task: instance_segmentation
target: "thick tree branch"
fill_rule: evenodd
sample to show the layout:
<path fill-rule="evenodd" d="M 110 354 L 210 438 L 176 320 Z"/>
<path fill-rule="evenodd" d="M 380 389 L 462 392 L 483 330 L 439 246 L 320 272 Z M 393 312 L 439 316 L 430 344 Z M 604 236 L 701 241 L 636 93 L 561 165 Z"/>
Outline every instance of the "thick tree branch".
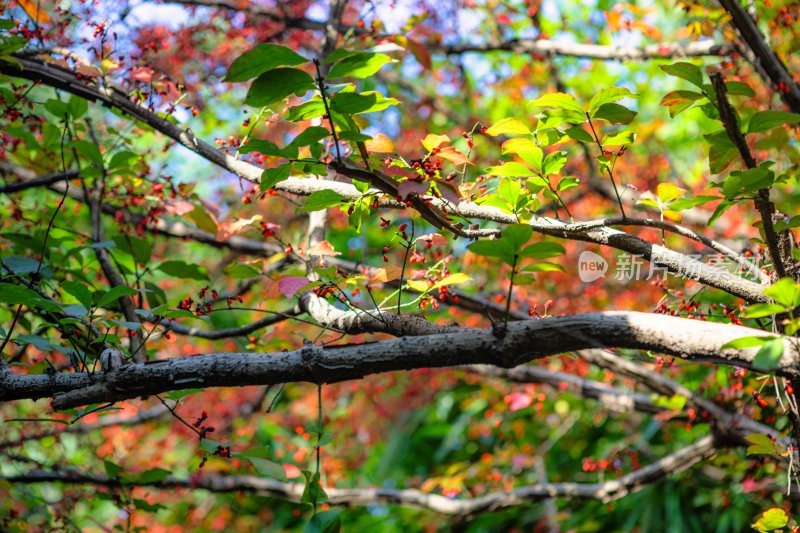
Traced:
<path fill-rule="evenodd" d="M 719 71 L 710 73 L 710 79 L 716 92 L 716 105 L 719 113 L 720 119 L 729 138 L 737 148 L 743 161 L 748 169 L 753 169 L 757 167 L 757 163 L 748 146 L 744 135 L 739 127 L 737 115 L 727 98 L 725 82 Z M 786 262 L 791 258 L 783 257 L 778 242 L 779 238 L 775 230 L 773 218 L 775 211 L 774 205 L 770 200 L 770 188 L 763 188 L 758 190 L 758 196 L 754 201 L 755 206 L 760 213 L 764 234 L 772 264 L 776 274 L 780 278 L 787 276 Z"/>
<path fill-rule="evenodd" d="M 800 87 L 788 71 L 785 65 L 766 42 L 757 25 L 756 21 L 747 13 L 738 0 L 719 0 L 719 3 L 731 17 L 731 22 L 754 55 L 753 63 L 757 70 L 764 75 L 774 88 L 779 87 L 787 87 L 784 91 L 778 91 L 779 95 L 790 110 L 796 113 L 800 113 Z"/>
<path fill-rule="evenodd" d="M 26 375 L 8 374 L 0 377 L 0 402 L 29 398 L 53 397 L 52 408 L 63 409 L 92 403 L 113 402 L 175 390 L 202 387 L 264 385 L 300 381 L 319 383 L 332 383 L 361 378 L 367 375 L 392 371 L 480 364 L 510 367 L 555 354 L 588 348 L 613 347 L 650 350 L 694 361 L 726 364 L 750 368 L 757 352 L 756 348 L 720 349 L 726 343 L 745 336 L 765 336 L 766 332 L 744 327 L 644 313 L 620 311 L 582 314 L 510 323 L 502 334 L 488 329 L 456 328 L 447 333 L 402 338 L 372 343 L 329 347 L 307 346 L 293 351 L 274 353 L 219 353 L 182 357 L 124 366 L 106 373 L 85 374 Z M 798 354 L 793 337 L 784 340 L 784 354 L 776 368 L 776 374 L 797 378 Z M 675 338 L 675 331 L 681 331 L 681 337 Z"/>
<path fill-rule="evenodd" d="M 730 45 L 713 43 L 713 41 L 703 41 L 684 44 L 672 43 L 664 43 L 649 45 L 642 47 L 622 47 L 591 44 L 572 43 L 541 39 L 513 39 L 497 43 L 467 44 L 452 45 L 432 44 L 427 45 L 432 52 L 448 54 L 479 53 L 503 51 L 519 54 L 529 54 L 547 56 L 568 56 L 581 58 L 620 61 L 679 58 L 678 57 L 724 56 L 734 50 Z"/>

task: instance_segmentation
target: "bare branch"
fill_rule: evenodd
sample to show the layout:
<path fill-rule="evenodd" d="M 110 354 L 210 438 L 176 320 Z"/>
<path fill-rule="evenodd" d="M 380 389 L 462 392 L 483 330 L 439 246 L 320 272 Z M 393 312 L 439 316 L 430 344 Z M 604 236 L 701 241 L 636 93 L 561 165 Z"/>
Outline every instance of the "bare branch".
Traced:
<path fill-rule="evenodd" d="M 734 50 L 729 44 L 718 44 L 711 41 L 702 41 L 685 44 L 671 43 L 663 43 L 637 47 L 612 46 L 563 42 L 543 39 L 513 39 L 508 41 L 493 43 L 446 45 L 438 44 L 428 44 L 429 49 L 433 52 L 448 54 L 459 54 L 475 52 L 490 52 L 505 51 L 517 54 L 530 54 L 548 57 L 555 56 L 568 56 L 581 58 L 620 61 L 676 58 L 681 57 L 725 56 Z"/>
<path fill-rule="evenodd" d="M 413 489 L 393 489 L 363 488 L 347 489 L 325 488 L 329 504 L 337 506 L 392 504 L 422 508 L 446 515 L 466 516 L 508 508 L 554 498 L 568 498 L 574 500 L 597 500 L 608 503 L 640 490 L 667 477 L 685 471 L 715 453 L 714 437 L 707 436 L 640 469 L 615 479 L 597 483 L 544 483 L 520 487 L 509 491 L 496 492 L 473 498 L 454 499 Z M 172 477 L 159 482 L 124 485 L 117 479 L 73 472 L 34 470 L 24 474 L 0 476 L 0 479 L 19 484 L 43 483 L 88 484 L 110 487 L 131 486 L 146 486 L 162 488 L 198 488 L 216 492 L 250 492 L 299 502 L 305 489 L 305 484 L 284 483 L 256 476 L 221 476 L 207 475 L 190 480 Z"/>
<path fill-rule="evenodd" d="M 37 177 L 30 179 L 21 179 L 7 185 L 0 187 L 0 194 L 9 194 L 36 187 L 48 186 L 61 181 L 68 180 L 78 177 L 80 171 L 74 170 L 70 170 L 66 172 L 58 173 Z"/>

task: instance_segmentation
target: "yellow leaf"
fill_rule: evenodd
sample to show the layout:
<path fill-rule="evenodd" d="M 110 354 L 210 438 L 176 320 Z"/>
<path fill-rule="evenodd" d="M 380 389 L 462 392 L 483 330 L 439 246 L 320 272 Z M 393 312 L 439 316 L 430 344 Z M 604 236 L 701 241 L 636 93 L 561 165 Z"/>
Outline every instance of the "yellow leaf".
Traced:
<path fill-rule="evenodd" d="M 420 292 L 426 292 L 428 289 L 428 285 L 427 281 L 421 280 L 407 280 L 407 286 L 413 290 Z"/>
<path fill-rule="evenodd" d="M 443 143 L 450 142 L 449 136 L 445 135 L 428 134 L 422 141 L 423 146 L 429 151 L 434 150 L 432 149 L 439 147 Z"/>
<path fill-rule="evenodd" d="M 680 212 L 667 209 L 662 212 L 662 215 L 666 218 L 672 221 L 677 223 L 681 222 L 682 218 L 682 214 Z"/>
<path fill-rule="evenodd" d="M 657 186 L 657 195 L 661 203 L 665 204 L 674 200 L 684 194 L 687 191 L 671 183 L 659 183 Z"/>
<path fill-rule="evenodd" d="M 104 75 L 109 73 L 121 67 L 120 63 L 110 58 L 102 59 L 101 65 L 101 69 Z"/>
<path fill-rule="evenodd" d="M 759 531 L 772 531 L 783 527 L 787 525 L 789 518 L 785 511 L 783 509 L 775 507 L 766 510 L 762 513 L 757 521 L 753 524 L 753 528 Z"/>
<path fill-rule="evenodd" d="M 447 276 L 435 284 L 433 288 L 437 288 L 442 286 L 449 285 L 461 284 L 471 280 L 470 277 L 463 273 L 456 273 Z"/>
<path fill-rule="evenodd" d="M 516 118 L 507 118 L 499 121 L 486 130 L 485 134 L 492 136 L 497 136 L 502 134 L 515 135 L 527 135 L 531 133 L 528 127 Z"/>
<path fill-rule="evenodd" d="M 386 135 L 379 133 L 373 137 L 373 139 L 365 141 L 365 146 L 369 153 L 374 153 L 388 154 L 395 152 L 395 147 L 393 143 Z"/>

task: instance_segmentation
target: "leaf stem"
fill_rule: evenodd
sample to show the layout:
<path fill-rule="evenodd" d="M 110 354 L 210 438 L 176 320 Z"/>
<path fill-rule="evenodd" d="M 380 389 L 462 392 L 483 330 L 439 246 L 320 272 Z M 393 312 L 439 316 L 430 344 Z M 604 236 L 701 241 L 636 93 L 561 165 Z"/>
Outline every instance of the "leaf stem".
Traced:
<path fill-rule="evenodd" d="M 341 155 L 341 151 L 333 120 L 325 90 L 324 79 L 321 72 L 319 59 L 316 58 L 312 61 L 314 62 L 317 74 L 317 80 L 318 86 L 324 107 L 326 116 L 329 122 L 336 151 L 337 160 L 340 164 L 342 159 Z"/>
<path fill-rule="evenodd" d="M 621 213 L 622 219 L 627 218 L 624 209 L 619 191 L 616 184 L 612 169 L 609 165 L 605 165 L 606 170 L 611 180 Z M 589 113 L 587 111 L 585 114 L 596 143 L 600 150 L 601 156 L 604 156 L 604 149 L 591 120 Z"/>
<path fill-rule="evenodd" d="M 519 256 L 515 252 L 514 257 L 512 264 L 512 270 L 506 302 L 506 306 L 505 321 L 504 328 L 507 328 L 508 323 L 510 316 L 510 308 L 515 275 Z"/>

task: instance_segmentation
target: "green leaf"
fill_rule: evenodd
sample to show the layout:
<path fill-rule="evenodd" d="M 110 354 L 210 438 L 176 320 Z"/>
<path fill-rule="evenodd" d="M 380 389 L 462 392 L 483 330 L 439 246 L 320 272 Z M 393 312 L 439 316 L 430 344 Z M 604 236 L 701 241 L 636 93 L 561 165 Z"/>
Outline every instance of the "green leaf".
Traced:
<path fill-rule="evenodd" d="M 106 475 L 110 478 L 117 478 L 122 471 L 122 467 L 108 460 L 104 460 L 104 464 Z"/>
<path fill-rule="evenodd" d="M 68 110 L 70 115 L 73 119 L 77 119 L 82 117 L 88 110 L 88 102 L 84 99 L 76 96 L 72 96 L 68 103 Z"/>
<path fill-rule="evenodd" d="M 557 185 L 557 189 L 559 192 L 567 190 L 578 186 L 580 181 L 579 179 L 571 176 L 568 176 L 561 179 Z"/>
<path fill-rule="evenodd" d="M 56 99 L 50 99 L 45 102 L 45 108 L 52 114 L 58 118 L 63 119 L 68 115 L 68 108 L 67 103 L 61 101 Z"/>
<path fill-rule="evenodd" d="M 132 296 L 138 294 L 136 290 L 127 286 L 121 285 L 111 289 L 100 296 L 98 303 L 98 307 L 103 307 L 125 296 Z"/>
<path fill-rule="evenodd" d="M 591 134 L 584 129 L 580 126 L 573 126 L 566 130 L 565 131 L 566 135 L 572 139 L 580 142 L 587 143 L 594 143 L 595 141 Z"/>
<path fill-rule="evenodd" d="M 529 139 L 521 138 L 512 138 L 502 144 L 502 154 L 514 153 L 530 164 L 537 170 L 541 172 L 544 155 L 542 149 Z"/>
<path fill-rule="evenodd" d="M 752 366 L 757 370 L 765 372 L 770 372 L 776 369 L 783 354 L 784 344 L 782 338 L 775 338 L 766 342 L 757 353 L 753 361 Z"/>
<path fill-rule="evenodd" d="M 180 261 L 166 261 L 157 267 L 157 269 L 170 276 L 183 279 L 207 280 L 210 279 L 205 268 L 196 264 L 190 264 Z"/>
<path fill-rule="evenodd" d="M 171 473 L 170 471 L 160 468 L 154 468 L 139 474 L 136 480 L 137 483 L 142 484 L 159 483 L 164 481 Z"/>
<path fill-rule="evenodd" d="M 779 280 L 771 286 L 764 289 L 764 294 L 779 303 L 790 309 L 800 306 L 800 286 L 792 279 L 787 277 Z"/>
<path fill-rule="evenodd" d="M 328 497 L 320 483 L 320 477 L 319 473 L 311 473 L 306 471 L 302 471 L 304 476 L 306 477 L 306 485 L 300 503 L 315 504 L 321 501 L 327 501 Z"/>
<path fill-rule="evenodd" d="M 788 524 L 789 518 L 785 511 L 781 508 L 775 507 L 776 508 L 771 508 L 763 512 L 752 526 L 755 529 L 759 531 L 773 531 L 784 527 Z"/>
<path fill-rule="evenodd" d="M 287 120 L 295 122 L 304 120 L 308 120 L 325 115 L 324 103 L 319 99 L 313 99 L 298 105 L 290 108 L 286 116 Z"/>
<path fill-rule="evenodd" d="M 496 257 L 501 259 L 506 263 L 510 265 L 514 263 L 514 255 L 515 251 L 509 244 L 507 240 L 501 238 L 496 240 L 481 240 L 471 243 L 466 247 L 473 253 L 487 257 Z"/>
<path fill-rule="evenodd" d="M 514 118 L 506 118 L 497 122 L 487 129 L 485 133 L 490 136 L 507 135 L 529 135 L 531 132 L 527 126 L 519 120 Z"/>
<path fill-rule="evenodd" d="M 339 533 L 341 529 L 341 525 L 340 510 L 327 510 L 316 513 L 304 526 L 303 533 Z"/>
<path fill-rule="evenodd" d="M 237 264 L 227 267 L 224 271 L 225 274 L 235 279 L 247 279 L 254 278 L 260 275 L 260 272 L 254 268 L 248 265 L 241 263 L 237 263 Z"/>
<path fill-rule="evenodd" d="M 730 81 L 725 83 L 726 87 L 727 94 L 732 95 L 737 95 L 746 96 L 750 97 L 755 96 L 755 91 L 746 83 L 738 81 Z"/>
<path fill-rule="evenodd" d="M 555 151 L 547 155 L 544 160 L 542 173 L 545 177 L 551 174 L 558 174 L 565 165 L 567 161 L 567 152 L 563 151 Z"/>
<path fill-rule="evenodd" d="M 375 91 L 359 93 L 344 92 L 336 94 L 330 101 L 330 106 L 332 110 L 342 114 L 360 114 L 381 111 L 391 106 L 399 104 L 399 101 L 393 98 L 387 98 Z"/>
<path fill-rule="evenodd" d="M 739 155 L 738 150 L 732 146 L 725 146 L 725 147 L 713 145 L 709 149 L 709 169 L 712 174 L 716 174 L 721 172 L 731 164 Z"/>
<path fill-rule="evenodd" d="M 521 270 L 528 272 L 551 272 L 556 271 L 561 272 L 565 272 L 564 267 L 556 263 L 548 262 L 544 261 L 540 261 L 526 266 Z"/>
<path fill-rule="evenodd" d="M 354 142 L 365 142 L 370 140 L 373 138 L 369 135 L 367 135 L 357 131 L 344 130 L 338 132 L 338 139 L 343 140 Z"/>
<path fill-rule="evenodd" d="M 364 53 L 366 52 L 349 55 L 333 66 L 328 74 L 327 78 L 331 79 L 347 77 L 364 78 L 370 77 L 374 74 L 384 65 L 392 61 L 388 55 L 376 53 Z"/>
<path fill-rule="evenodd" d="M 507 203 L 512 209 L 512 212 L 516 206 L 522 192 L 522 187 L 518 180 L 508 178 L 504 178 L 499 183 L 497 191 L 498 196 Z"/>
<path fill-rule="evenodd" d="M 506 162 L 505 164 L 498 166 L 493 166 L 485 169 L 485 173 L 491 175 L 505 177 L 525 177 L 534 175 L 535 173 L 524 165 L 517 162 Z"/>
<path fill-rule="evenodd" d="M 634 119 L 638 112 L 633 111 L 622 105 L 614 103 L 606 103 L 599 107 L 592 115 L 593 118 L 605 120 L 613 124 L 629 124 Z"/>
<path fill-rule="evenodd" d="M 221 442 L 215 441 L 208 439 L 202 438 L 200 441 L 200 445 L 201 449 L 202 449 L 210 454 L 214 454 L 219 448 L 223 448 L 231 446 L 229 442 Z"/>
<path fill-rule="evenodd" d="M 103 158 L 97 145 L 93 142 L 82 140 L 75 140 L 71 143 L 79 155 L 92 162 L 102 166 L 103 164 Z"/>
<path fill-rule="evenodd" d="M 287 480 L 286 474 L 284 469 L 281 465 L 263 458 L 250 457 L 246 459 L 252 463 L 254 467 L 262 476 L 266 476 L 283 482 Z"/>
<path fill-rule="evenodd" d="M 631 144 L 635 141 L 636 135 L 635 133 L 628 131 L 624 131 L 614 134 L 605 136 L 602 141 L 602 145 L 605 147 L 610 146 L 626 146 Z"/>
<path fill-rule="evenodd" d="M 305 58 L 286 47 L 268 43 L 262 43 L 235 59 L 231 65 L 226 76 L 223 81 L 232 82 L 247 81 L 280 66 L 295 66 L 306 62 Z"/>
<path fill-rule="evenodd" d="M 260 188 L 261 191 L 265 191 L 275 186 L 276 184 L 289 178 L 291 171 L 291 163 L 287 163 L 277 167 L 265 169 L 261 175 Z"/>
<path fill-rule="evenodd" d="M 670 204 L 670 209 L 674 211 L 679 211 L 695 207 L 713 201 L 722 199 L 719 196 L 701 195 L 691 198 L 678 198 Z"/>
<path fill-rule="evenodd" d="M 307 128 L 291 141 L 290 146 L 301 147 L 308 146 L 318 142 L 323 139 L 331 135 L 329 130 L 327 128 L 319 126 L 313 126 Z"/>
<path fill-rule="evenodd" d="M 633 93 L 626 88 L 618 87 L 603 88 L 592 98 L 588 105 L 590 114 L 592 114 L 599 108 L 605 104 L 612 103 L 627 97 L 634 98 L 638 98 L 637 94 Z"/>
<path fill-rule="evenodd" d="M 747 307 L 744 314 L 745 318 L 760 318 L 786 312 L 786 307 L 778 304 L 766 303 L 759 303 Z"/>
<path fill-rule="evenodd" d="M 767 342 L 776 338 L 773 336 L 748 336 L 735 339 L 724 344 L 720 349 L 723 350 L 728 348 L 735 349 L 751 348 L 752 347 L 762 346 Z"/>
<path fill-rule="evenodd" d="M 686 80 L 702 89 L 703 87 L 703 75 L 700 67 L 690 63 L 683 62 L 679 62 L 671 65 L 662 65 L 660 68 L 669 75 Z"/>
<path fill-rule="evenodd" d="M 710 227 L 723 213 L 735 204 L 727 200 L 722 200 L 717 206 L 711 217 L 710 217 L 707 225 Z"/>
<path fill-rule="evenodd" d="M 532 236 L 533 230 L 529 225 L 523 224 L 512 224 L 507 226 L 501 232 L 501 239 L 505 239 L 515 254 L 519 253 L 522 247 Z"/>
<path fill-rule="evenodd" d="M 145 239 L 127 235 L 118 235 L 113 238 L 117 248 L 131 255 L 138 264 L 147 264 L 150 260 L 152 251 L 150 242 Z"/>
<path fill-rule="evenodd" d="M 521 250 L 520 254 L 522 257 L 533 258 L 548 258 L 566 253 L 564 247 L 556 243 L 550 242 L 538 242 L 530 245 Z"/>
<path fill-rule="evenodd" d="M 547 94 L 531 102 L 531 104 L 536 106 L 567 110 L 582 114 L 585 112 L 582 107 L 572 94 L 562 93 L 559 92 Z"/>
<path fill-rule="evenodd" d="M 303 71 L 292 68 L 277 68 L 261 75 L 253 82 L 246 96 L 246 103 L 251 106 L 258 107 L 266 106 L 294 94 L 301 96 L 316 87 L 310 75 Z"/>
<path fill-rule="evenodd" d="M 2 265 L 16 274 L 27 274 L 34 273 L 40 270 L 40 261 L 31 257 L 13 256 L 8 256 L 0 258 L 0 262 Z"/>
<path fill-rule="evenodd" d="M 344 196 L 331 190 L 325 189 L 327 190 L 318 191 L 313 193 L 308 197 L 304 206 L 299 209 L 299 211 L 308 212 L 321 210 L 336 206 L 347 200 Z"/>
<path fill-rule="evenodd" d="M 261 139 L 250 139 L 247 143 L 238 148 L 238 152 L 241 154 L 245 154 L 253 152 L 257 152 L 268 156 L 279 157 L 287 159 L 293 159 L 297 157 L 298 151 L 296 146 L 288 146 L 285 148 L 281 148 L 269 140 Z"/>
<path fill-rule="evenodd" d="M 783 111 L 761 111 L 754 114 L 749 121 L 747 129 L 747 133 L 754 133 L 766 131 L 772 128 L 784 125 L 796 124 L 800 123 L 800 114 Z"/>
<path fill-rule="evenodd" d="M 32 307 L 38 307 L 46 310 L 55 311 L 59 311 L 61 306 L 43 298 L 39 294 L 32 290 L 27 288 L 7 283 L 0 283 L 0 303 L 11 304 L 20 304 Z"/>

